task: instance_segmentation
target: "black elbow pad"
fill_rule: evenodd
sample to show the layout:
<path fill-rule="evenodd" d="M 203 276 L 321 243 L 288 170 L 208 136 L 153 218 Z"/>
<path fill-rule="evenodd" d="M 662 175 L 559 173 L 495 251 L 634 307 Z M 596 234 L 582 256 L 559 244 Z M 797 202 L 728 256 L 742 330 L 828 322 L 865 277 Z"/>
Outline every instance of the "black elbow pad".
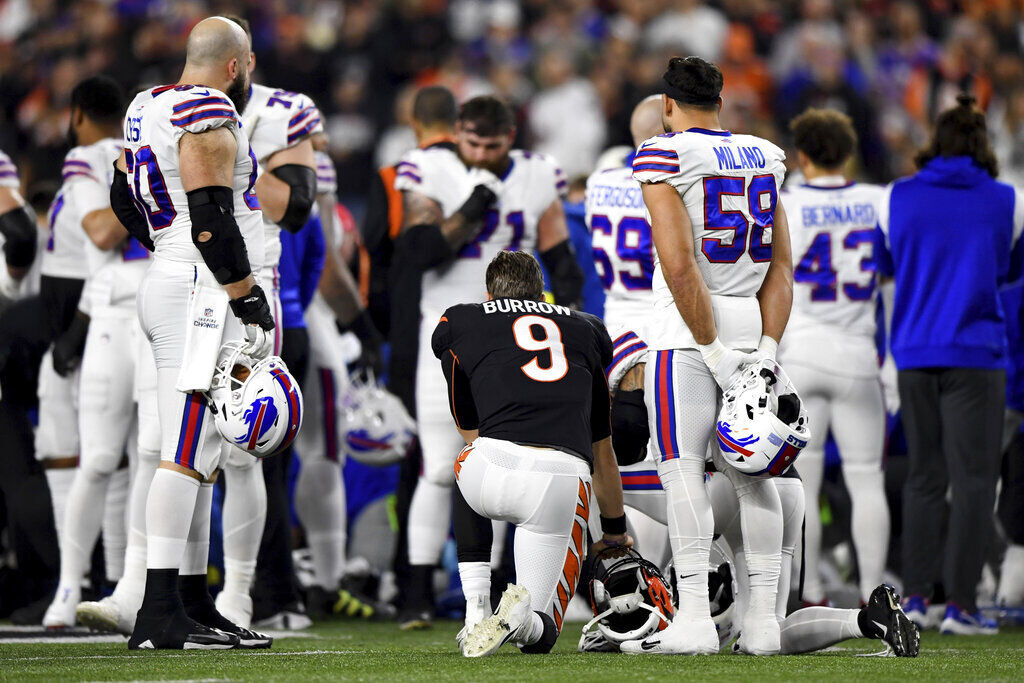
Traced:
<path fill-rule="evenodd" d="M 13 268 L 25 268 L 30 267 L 36 255 L 37 245 L 37 232 L 35 224 L 31 215 L 25 207 L 18 207 L 0 215 L 0 233 L 4 238 L 3 249 L 7 265 Z"/>
<path fill-rule="evenodd" d="M 406 229 L 394 240 L 395 262 L 407 263 L 423 271 L 451 261 L 456 255 L 442 233 L 440 227 L 435 224 L 419 224 Z"/>
<path fill-rule="evenodd" d="M 568 239 L 540 254 L 541 260 L 548 271 L 552 290 L 556 303 L 573 307 L 578 307 L 584 281 L 584 277 Z"/>
<path fill-rule="evenodd" d="M 628 391 L 617 391 L 612 400 L 611 409 L 612 443 L 618 465 L 625 466 L 641 462 L 646 456 L 647 445 L 650 435 L 647 410 L 644 400 L 642 389 Z"/>
<path fill-rule="evenodd" d="M 110 190 L 111 207 L 118 219 L 128 232 L 134 238 L 147 249 L 152 252 L 155 248 L 149 233 L 149 226 L 147 218 L 139 211 L 131 195 L 125 172 L 117 169 L 115 164 L 114 178 Z"/>
<path fill-rule="evenodd" d="M 317 183 L 315 170 L 307 166 L 299 164 L 286 164 L 272 169 L 271 173 L 287 184 L 291 190 L 285 214 L 278 224 L 291 233 L 299 231 L 307 222 L 315 200 Z"/>
<path fill-rule="evenodd" d="M 233 211 L 233 192 L 231 188 L 220 186 L 209 186 L 187 192 L 193 240 L 205 263 L 220 285 L 240 281 L 252 273 L 244 240 L 236 223 Z"/>

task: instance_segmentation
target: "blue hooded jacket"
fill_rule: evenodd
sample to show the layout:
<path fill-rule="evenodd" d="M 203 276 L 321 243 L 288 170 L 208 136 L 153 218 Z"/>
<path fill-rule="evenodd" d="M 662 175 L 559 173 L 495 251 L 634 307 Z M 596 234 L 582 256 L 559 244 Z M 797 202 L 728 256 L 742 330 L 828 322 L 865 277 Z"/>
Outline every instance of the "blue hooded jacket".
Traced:
<path fill-rule="evenodd" d="M 1020 277 L 1024 259 L 1021 231 L 1024 220 L 1024 198 L 1011 185 L 996 181 L 968 157 L 936 157 L 913 176 L 897 181 L 888 187 L 880 208 L 875 251 L 879 271 L 896 279 L 891 346 L 898 369 L 930 367 L 1006 368 L 1007 357 L 1007 328 L 999 293 L 1001 285 Z"/>

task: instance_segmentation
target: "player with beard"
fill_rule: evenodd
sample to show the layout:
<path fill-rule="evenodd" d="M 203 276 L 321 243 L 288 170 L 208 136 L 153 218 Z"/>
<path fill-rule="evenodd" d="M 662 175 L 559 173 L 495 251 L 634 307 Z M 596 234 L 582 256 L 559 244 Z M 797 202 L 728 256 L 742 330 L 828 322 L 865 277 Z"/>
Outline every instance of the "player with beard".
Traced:
<path fill-rule="evenodd" d="M 253 191 L 257 175 L 257 162 L 238 121 L 249 92 L 250 43 L 242 29 L 223 17 L 211 17 L 197 24 L 188 37 L 185 69 L 177 84 L 143 90 L 130 104 L 125 120 L 125 153 L 119 160 L 111 193 L 112 207 L 133 234 L 140 226 L 140 208 L 149 226 L 156 252 L 139 292 L 139 318 L 153 349 L 156 362 L 161 435 L 161 462 L 153 478 L 147 503 L 147 572 L 145 594 L 128 647 L 132 649 L 224 649 L 239 646 L 268 647 L 270 639 L 240 628 L 218 613 L 206 587 L 212 486 L 222 460 L 222 441 L 211 417 L 203 391 L 209 390 L 220 349 L 224 341 L 246 339 L 246 351 L 254 360 L 268 356 L 273 343 L 274 324 L 267 298 L 255 277 L 265 256 L 262 216 Z"/>
<path fill-rule="evenodd" d="M 432 609 L 430 584 L 433 567 L 438 564 L 451 521 L 451 492 L 454 482 L 453 463 L 463 444 L 445 402 L 437 399 L 445 393 L 446 382 L 430 350 L 430 337 L 436 320 L 450 305 L 481 301 L 487 262 L 501 250 L 537 251 L 550 276 L 556 303 L 573 304 L 579 297 L 583 278 L 571 247 L 561 198 L 568 184 L 556 162 L 544 155 L 511 148 L 516 132 L 512 110 L 503 102 L 489 95 L 471 99 L 461 106 L 456 125 L 457 146 L 443 144 L 409 152 L 398 165 L 395 187 L 403 193 L 403 229 L 395 243 L 396 259 L 411 264 L 423 272 L 420 339 L 416 381 L 416 412 L 424 465 L 409 509 L 408 550 L 411 569 L 409 599 L 402 621 L 403 628 L 429 625 Z M 471 562 L 459 562 L 464 585 L 490 583 L 490 565 L 483 557 Z M 479 607 L 484 615 L 490 613 L 489 600 Z"/>

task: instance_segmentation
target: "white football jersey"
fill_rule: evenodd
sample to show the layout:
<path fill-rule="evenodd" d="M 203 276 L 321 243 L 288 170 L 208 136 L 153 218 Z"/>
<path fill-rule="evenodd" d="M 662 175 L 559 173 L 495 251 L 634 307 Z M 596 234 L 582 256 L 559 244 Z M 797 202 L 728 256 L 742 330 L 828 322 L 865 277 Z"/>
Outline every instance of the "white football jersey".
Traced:
<path fill-rule="evenodd" d="M 807 184 L 787 189 L 783 194 L 789 225 L 794 265 L 794 299 L 787 334 L 809 327 L 825 326 L 847 334 L 871 337 L 875 334 L 875 292 L 876 276 L 873 261 L 873 242 L 878 213 L 877 208 L 884 189 L 880 186 L 847 182 L 842 176 L 818 178 Z"/>
<path fill-rule="evenodd" d="M 483 301 L 486 292 L 485 277 L 487 265 L 498 252 L 504 250 L 522 250 L 532 252 L 536 249 L 538 222 L 545 210 L 566 191 L 567 183 L 561 169 L 547 155 L 514 149 L 510 154 L 511 163 L 502 177 L 496 206 L 487 213 L 484 226 L 475 239 L 463 246 L 454 262 L 427 272 L 422 279 L 421 312 L 425 318 L 434 319 L 452 305 Z M 439 204 L 445 217 L 451 216 L 469 197 L 475 185 L 473 176 L 450 146 L 441 145 L 409 151 L 397 166 L 395 189 L 416 192 L 432 199 Z"/>
<path fill-rule="evenodd" d="M 312 100 L 304 94 L 276 89 L 253 83 L 248 103 L 242 115 L 243 130 L 248 138 L 261 172 L 268 159 L 276 153 L 294 146 L 311 135 L 323 131 L 322 117 Z M 265 267 L 277 267 L 281 256 L 280 226 L 265 219 Z"/>
<path fill-rule="evenodd" d="M 20 182 L 16 166 L 6 153 L 0 151 L 0 187 L 8 187 L 16 189 L 20 187 Z"/>
<path fill-rule="evenodd" d="M 315 152 L 317 180 L 317 195 L 327 193 L 336 194 L 338 189 L 336 168 L 332 159 L 327 153 L 320 151 Z"/>
<path fill-rule="evenodd" d="M 257 273 L 264 259 L 264 242 L 262 216 L 253 189 L 257 176 L 257 164 L 232 102 L 221 91 L 204 86 L 169 85 L 148 89 L 138 94 L 128 108 L 124 124 L 128 182 L 135 200 L 145 211 L 158 258 L 195 263 L 203 260 L 192 239 L 187 196 L 181 181 L 178 146 L 183 133 L 199 133 L 226 126 L 236 138 L 237 150 L 233 172 L 234 216 L 244 241 L 252 270 Z"/>
<path fill-rule="evenodd" d="M 111 250 L 100 250 L 86 234 L 83 247 L 90 274 L 82 297 L 88 297 L 88 305 L 93 308 L 108 305 L 134 306 L 135 297 L 149 264 L 149 251 L 131 236 Z M 70 151 L 64 164 L 84 162 L 90 170 L 88 177 L 76 172 L 64 183 L 66 201 L 64 212 L 69 211 L 69 204 L 75 208 L 86 207 L 77 211 L 80 220 L 91 211 L 108 208 L 115 161 L 122 152 L 122 140 L 109 138 L 87 146 L 80 146 Z M 76 170 L 84 170 L 85 166 L 75 166 Z"/>
<path fill-rule="evenodd" d="M 82 226 L 82 220 L 89 213 L 109 207 L 110 184 L 113 176 L 113 164 L 122 149 L 118 140 L 106 139 L 91 145 L 74 147 L 66 155 L 62 169 L 62 183 L 51 204 L 48 214 L 49 236 L 41 261 L 41 274 L 48 276 L 66 278 L 85 279 L 106 261 L 105 255 L 93 246 Z"/>
<path fill-rule="evenodd" d="M 658 135 L 640 144 L 633 162 L 633 177 L 641 183 L 669 183 L 682 196 L 692 227 L 696 261 L 710 292 L 719 336 L 726 345 L 740 349 L 756 349 L 761 333 L 760 311 L 756 298 L 771 260 L 774 214 L 785 173 L 784 152 L 771 142 L 754 136 L 693 128 L 686 131 Z M 653 285 L 655 300 L 654 310 L 647 327 L 647 342 L 653 350 L 696 348 L 696 343 L 677 310 L 656 255 Z"/>
<path fill-rule="evenodd" d="M 654 269 L 653 244 L 640 184 L 633 179 L 631 166 L 625 166 L 596 172 L 588 178 L 585 203 L 585 220 L 592 237 L 595 264 L 606 294 L 604 320 L 613 339 L 619 331 L 631 330 L 642 324 L 651 315 L 654 299 L 652 280 Z"/>

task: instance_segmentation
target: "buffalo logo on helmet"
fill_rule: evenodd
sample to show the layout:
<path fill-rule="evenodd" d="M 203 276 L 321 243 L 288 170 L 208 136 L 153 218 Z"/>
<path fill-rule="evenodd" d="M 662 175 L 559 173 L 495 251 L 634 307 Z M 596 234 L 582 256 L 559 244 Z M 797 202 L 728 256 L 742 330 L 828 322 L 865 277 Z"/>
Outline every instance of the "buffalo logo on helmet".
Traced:
<path fill-rule="evenodd" d="M 246 434 L 235 439 L 238 444 L 244 444 L 246 448 L 251 449 L 255 448 L 259 441 L 270 429 L 278 418 L 278 411 L 271 396 L 265 396 L 256 399 L 247 407 L 243 415 L 243 419 L 248 428 Z"/>
<path fill-rule="evenodd" d="M 720 446 L 723 451 L 734 453 L 748 457 L 753 454 L 753 447 L 760 438 L 754 433 L 744 437 L 739 437 L 733 434 L 728 423 L 724 421 L 718 421 L 717 437 Z"/>
<path fill-rule="evenodd" d="M 369 452 L 379 450 L 388 450 L 391 446 L 391 441 L 395 435 L 394 431 L 377 438 L 371 437 L 368 431 L 364 429 L 350 430 L 346 435 L 346 443 L 354 450 L 360 452 Z"/>

